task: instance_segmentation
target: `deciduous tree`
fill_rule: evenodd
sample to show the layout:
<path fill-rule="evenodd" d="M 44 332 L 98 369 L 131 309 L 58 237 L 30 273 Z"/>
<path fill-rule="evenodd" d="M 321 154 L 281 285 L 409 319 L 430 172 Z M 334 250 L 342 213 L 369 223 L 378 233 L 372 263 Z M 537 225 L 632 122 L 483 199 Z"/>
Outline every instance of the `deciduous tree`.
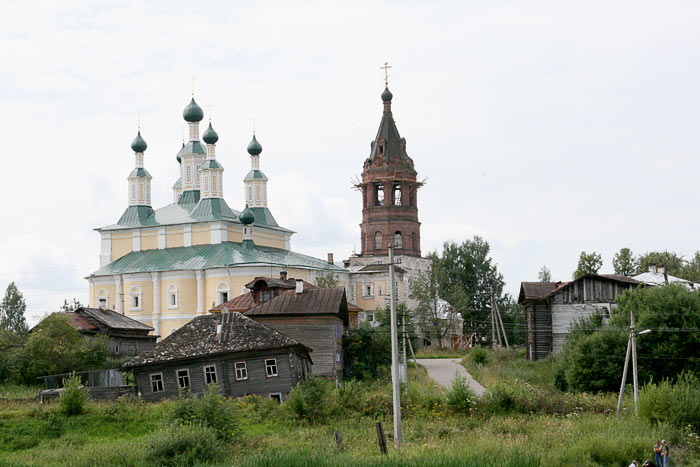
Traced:
<path fill-rule="evenodd" d="M 613 262 L 613 267 L 616 274 L 627 276 L 631 276 L 634 275 L 637 269 L 637 265 L 634 256 L 632 252 L 629 248 L 621 248 L 619 252 L 614 255 Z"/>
<path fill-rule="evenodd" d="M 541 282 L 551 282 L 552 280 L 551 272 L 549 268 L 545 265 L 543 265 L 538 274 L 538 280 Z"/>
<path fill-rule="evenodd" d="M 25 318 L 26 303 L 21 293 L 14 282 L 8 285 L 4 296 L 0 305 L 0 329 L 7 330 L 17 334 L 25 334 L 29 331 Z"/>
<path fill-rule="evenodd" d="M 330 271 L 319 275 L 314 279 L 314 285 L 320 288 L 331 288 L 338 287 L 340 284 L 337 275 Z"/>
<path fill-rule="evenodd" d="M 586 274 L 597 274 L 602 266 L 602 258 L 599 253 L 593 252 L 589 254 L 584 251 L 582 251 L 580 255 L 576 271 L 573 274 L 573 278 L 575 279 Z"/>
<path fill-rule="evenodd" d="M 439 294 L 438 267 L 432 267 L 427 271 L 421 272 L 417 278 L 412 281 L 410 297 L 419 303 L 414 312 L 414 316 L 423 336 L 429 339 L 432 346 L 442 347 L 442 339 L 453 330 L 457 319 L 456 313 L 452 312 L 448 303 L 440 298 Z M 432 261 L 432 265 L 437 265 L 439 260 L 436 253 L 432 253 L 428 256 Z"/>

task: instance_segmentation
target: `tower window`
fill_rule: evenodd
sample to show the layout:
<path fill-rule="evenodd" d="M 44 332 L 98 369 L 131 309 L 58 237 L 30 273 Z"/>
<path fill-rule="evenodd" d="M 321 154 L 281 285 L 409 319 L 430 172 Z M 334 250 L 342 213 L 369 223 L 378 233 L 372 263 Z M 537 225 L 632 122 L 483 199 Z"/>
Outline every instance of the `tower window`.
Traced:
<path fill-rule="evenodd" d="M 204 178 L 204 190 L 205 192 L 209 191 L 209 178 L 210 177 L 206 176 Z"/>
<path fill-rule="evenodd" d="M 375 250 L 379 250 L 382 249 L 382 236 L 381 232 L 377 231 L 374 236 Z"/>
<path fill-rule="evenodd" d="M 213 175 L 212 178 L 212 191 L 215 192 L 217 191 L 217 179 L 216 175 Z"/>
<path fill-rule="evenodd" d="M 249 186 L 248 189 L 248 201 L 251 202 L 253 201 L 253 191 L 252 186 Z"/>
<path fill-rule="evenodd" d="M 144 186 L 143 184 L 139 184 L 139 200 L 143 200 L 144 198 Z"/>
<path fill-rule="evenodd" d="M 195 166 L 195 170 L 196 174 L 195 173 L 196 181 L 199 182 L 200 180 L 200 174 L 201 164 L 200 166 L 199 164 Z"/>
<path fill-rule="evenodd" d="M 131 185 L 131 199 L 134 200 L 136 199 L 136 185 L 137 184 L 133 183 Z"/>
<path fill-rule="evenodd" d="M 417 237 L 415 231 L 414 233 L 413 231 L 412 236 L 413 249 L 417 251 L 419 249 Z"/>
<path fill-rule="evenodd" d="M 402 243 L 402 235 L 400 231 L 396 231 L 394 235 L 394 244 L 395 248 L 403 248 Z"/>
<path fill-rule="evenodd" d="M 383 206 L 384 204 L 384 185 L 380 183 L 376 184 L 375 185 L 375 192 L 376 194 L 375 205 L 379 206 Z"/>
<path fill-rule="evenodd" d="M 146 187 L 146 201 L 150 203 L 151 195 L 151 189 L 150 184 L 147 184 Z"/>
<path fill-rule="evenodd" d="M 393 204 L 398 206 L 402 205 L 402 194 L 401 183 L 394 183 L 393 186 L 393 190 L 392 194 L 393 200 Z"/>
<path fill-rule="evenodd" d="M 186 167 L 186 182 L 191 182 L 192 180 L 192 166 L 188 164 Z"/>
<path fill-rule="evenodd" d="M 256 186 L 256 199 L 259 200 L 261 199 L 260 192 L 260 186 Z"/>

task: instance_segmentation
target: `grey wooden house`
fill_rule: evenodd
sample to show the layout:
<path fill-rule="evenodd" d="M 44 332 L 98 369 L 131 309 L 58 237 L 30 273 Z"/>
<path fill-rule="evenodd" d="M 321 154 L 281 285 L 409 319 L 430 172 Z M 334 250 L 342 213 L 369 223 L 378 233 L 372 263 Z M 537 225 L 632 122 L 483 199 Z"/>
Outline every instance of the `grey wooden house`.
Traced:
<path fill-rule="evenodd" d="M 604 275 L 588 274 L 569 282 L 522 282 L 518 302 L 524 307 L 527 337 L 526 358 L 530 360 L 536 360 L 544 358 L 553 352 L 559 352 L 562 348 L 573 324 L 577 319 L 589 316 L 598 311 L 608 318 L 618 296 L 627 290 L 642 285 L 639 281 L 625 276 L 610 274 Z"/>
<path fill-rule="evenodd" d="M 310 349 L 285 335 L 238 312 L 224 312 L 196 317 L 147 351 L 126 363 L 124 367 L 133 371 L 140 396 L 144 399 L 153 401 L 177 396 L 182 390 L 200 394 L 212 383 L 218 384 L 225 395 L 235 397 L 254 394 L 282 401 L 286 399 L 291 389 L 311 371 Z"/>

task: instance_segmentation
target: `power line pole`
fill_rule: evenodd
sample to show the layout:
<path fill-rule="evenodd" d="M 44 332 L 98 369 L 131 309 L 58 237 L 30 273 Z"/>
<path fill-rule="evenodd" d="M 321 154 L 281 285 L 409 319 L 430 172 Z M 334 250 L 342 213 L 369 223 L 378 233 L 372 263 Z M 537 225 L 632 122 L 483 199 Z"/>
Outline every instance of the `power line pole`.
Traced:
<path fill-rule="evenodd" d="M 402 429 L 401 418 L 400 395 L 400 385 L 399 376 L 397 323 L 395 293 L 394 246 L 391 242 L 388 247 L 390 268 L 390 314 L 391 336 L 392 366 L 393 413 L 394 435 L 394 444 L 396 448 L 399 448 L 402 442 Z"/>
<path fill-rule="evenodd" d="M 404 306 L 402 310 L 402 357 L 403 357 L 402 361 L 403 369 L 403 382 L 408 384 L 408 372 L 407 361 L 406 342 L 407 338 L 406 323 L 406 306 Z M 408 391 L 408 386 L 406 388 Z M 416 370 L 418 369 L 416 366 Z"/>
<path fill-rule="evenodd" d="M 638 380 L 637 369 L 636 346 L 636 323 L 633 309 L 630 312 L 630 330 L 627 347 L 622 379 L 618 401 L 616 415 L 619 417 L 622 408 L 622 404 L 627 377 L 630 355 L 632 356 L 633 368 L 634 402 L 635 400 L 635 414 L 637 414 L 638 398 Z"/>
<path fill-rule="evenodd" d="M 509 345 L 506 333 L 498 305 L 497 301 L 494 297 L 494 307 L 496 311 L 498 319 L 505 343 L 506 348 L 508 349 Z"/>

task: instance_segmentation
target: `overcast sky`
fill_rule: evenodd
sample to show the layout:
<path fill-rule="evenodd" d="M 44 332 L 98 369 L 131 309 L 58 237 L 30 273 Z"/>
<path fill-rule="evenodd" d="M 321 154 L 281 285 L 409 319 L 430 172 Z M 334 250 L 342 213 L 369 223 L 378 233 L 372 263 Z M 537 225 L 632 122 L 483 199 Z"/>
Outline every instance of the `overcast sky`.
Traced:
<path fill-rule="evenodd" d="M 260 165 L 269 178 L 269 206 L 280 224 L 294 230 L 292 249 L 322 258 L 331 251 L 339 261 L 360 247 L 361 195 L 352 189 L 352 179 L 360 174 L 381 116 L 382 63 L 390 62 L 394 116 L 420 177 L 428 179 L 418 196 L 423 253 L 440 248 L 444 240 L 462 241 L 478 234 L 487 240 L 510 293 L 517 294 L 520 281 L 534 280 L 545 263 L 558 281 L 570 279 L 581 250 L 601 252 L 606 272 L 612 272 L 612 255 L 623 246 L 637 253 L 666 248 L 689 257 L 699 248 L 698 129 L 700 125 L 700 3 L 629 1 L 489 1 L 473 2 L 291 2 L 125 2 L 0 2 L 0 70 L 1 136 L 4 143 L 0 188 L 4 205 L 0 238 L 0 289 L 15 280 L 26 298 L 30 323 L 71 297 L 87 302 L 87 275 L 99 267 L 99 235 L 91 229 L 116 222 L 127 205 L 127 176 L 135 161 L 130 147 L 141 112 L 142 134 L 149 144 L 144 163 L 152 175 L 154 207 L 170 203 L 179 168 L 174 158 L 182 142 L 182 110 L 190 99 L 191 77 L 195 77 L 195 98 L 205 110 L 212 103 L 213 123 L 220 136 L 216 154 L 225 168 L 225 197 L 232 208 L 243 209 L 243 179 L 250 166 L 246 146 L 251 137 L 252 117 L 257 117 L 257 135 L 264 149 Z"/>

